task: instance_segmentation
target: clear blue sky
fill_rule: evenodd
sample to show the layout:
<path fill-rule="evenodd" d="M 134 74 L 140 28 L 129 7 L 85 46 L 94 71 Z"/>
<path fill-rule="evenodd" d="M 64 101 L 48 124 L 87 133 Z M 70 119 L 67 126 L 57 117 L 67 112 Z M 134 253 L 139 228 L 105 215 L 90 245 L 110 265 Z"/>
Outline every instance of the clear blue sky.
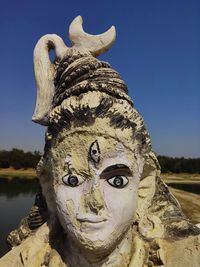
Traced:
<path fill-rule="evenodd" d="M 128 85 L 129 93 L 133 99 L 136 107 L 143 116 L 151 136 L 155 152 L 163 155 L 193 157 L 200 157 L 200 10 L 200 0 L 131 0 L 127 1 L 91 0 L 60 0 L 56 1 L 48 0 L 36 0 L 32 1 L 22 0 L 0 0 L 0 49 L 1 53 L 0 76 L 0 149 L 10 149 L 14 147 L 21 148 L 25 150 L 43 150 L 45 128 L 31 122 L 32 115 L 34 108 L 36 95 L 33 72 L 32 56 L 34 47 L 38 39 L 43 35 L 49 33 L 55 33 L 61 36 L 69 46 L 68 33 L 68 27 L 71 21 L 79 14 L 83 17 L 85 31 L 92 34 L 98 34 L 108 29 L 111 25 L 115 25 L 117 30 L 117 39 L 112 49 L 101 58 L 109 62 L 121 75 Z"/>

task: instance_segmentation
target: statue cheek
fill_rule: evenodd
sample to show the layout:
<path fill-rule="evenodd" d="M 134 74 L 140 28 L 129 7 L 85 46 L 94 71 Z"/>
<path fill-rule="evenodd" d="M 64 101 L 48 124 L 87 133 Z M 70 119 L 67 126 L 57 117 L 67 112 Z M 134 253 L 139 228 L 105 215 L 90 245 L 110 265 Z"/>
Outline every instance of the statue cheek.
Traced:
<path fill-rule="evenodd" d="M 66 201 L 66 218 L 69 224 L 70 225 L 77 230 L 80 230 L 80 223 L 81 222 L 77 221 L 76 217 L 77 211 L 77 203 L 73 203 L 75 202 L 71 199 L 70 199 Z M 70 228 L 71 227 L 67 228 L 70 229 Z"/>
<path fill-rule="evenodd" d="M 117 189 L 110 187 L 106 187 L 105 192 L 105 199 L 106 205 L 108 209 L 109 214 L 110 214 L 115 222 L 115 223 L 122 224 L 133 220 L 136 209 L 137 201 L 136 193 L 137 195 L 136 189 L 131 187 L 127 189 Z"/>
<path fill-rule="evenodd" d="M 72 222 L 74 217 L 75 217 L 76 211 L 76 199 L 74 199 L 68 191 L 66 186 L 61 186 L 63 185 L 59 186 L 58 187 L 56 193 L 55 191 L 55 196 L 57 209 L 57 213 L 60 220 L 62 224 L 68 224 Z"/>

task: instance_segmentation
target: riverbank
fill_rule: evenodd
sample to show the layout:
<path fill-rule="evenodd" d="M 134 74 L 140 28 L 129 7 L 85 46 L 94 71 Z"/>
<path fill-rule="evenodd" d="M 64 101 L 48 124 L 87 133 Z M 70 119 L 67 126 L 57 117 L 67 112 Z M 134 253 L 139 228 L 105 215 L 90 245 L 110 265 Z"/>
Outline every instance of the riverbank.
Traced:
<path fill-rule="evenodd" d="M 0 178 L 9 179 L 17 178 L 26 179 L 33 179 L 37 178 L 36 171 L 35 169 L 19 169 L 17 170 L 13 168 L 7 168 L 5 169 L 0 169 Z"/>
<path fill-rule="evenodd" d="M 164 182 L 167 184 L 173 183 L 174 184 L 200 184 L 200 174 L 196 173 L 191 174 L 189 173 L 162 173 L 161 176 Z"/>
<path fill-rule="evenodd" d="M 196 223 L 194 224 L 200 223 L 200 195 L 199 195 L 181 190 L 169 187 L 170 191 L 176 198 L 180 204 L 185 215 L 190 219 L 192 223 Z"/>

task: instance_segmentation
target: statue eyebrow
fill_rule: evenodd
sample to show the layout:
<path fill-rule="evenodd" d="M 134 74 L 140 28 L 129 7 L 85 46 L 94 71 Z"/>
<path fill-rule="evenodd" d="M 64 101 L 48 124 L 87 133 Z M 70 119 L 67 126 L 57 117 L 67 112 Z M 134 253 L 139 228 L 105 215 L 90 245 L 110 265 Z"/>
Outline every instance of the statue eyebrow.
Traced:
<path fill-rule="evenodd" d="M 122 170 L 129 173 L 129 174 L 133 174 L 132 173 L 129 167 L 123 164 L 117 164 L 109 166 L 102 171 L 101 175 L 103 175 L 109 172 L 120 170 L 124 169 Z"/>

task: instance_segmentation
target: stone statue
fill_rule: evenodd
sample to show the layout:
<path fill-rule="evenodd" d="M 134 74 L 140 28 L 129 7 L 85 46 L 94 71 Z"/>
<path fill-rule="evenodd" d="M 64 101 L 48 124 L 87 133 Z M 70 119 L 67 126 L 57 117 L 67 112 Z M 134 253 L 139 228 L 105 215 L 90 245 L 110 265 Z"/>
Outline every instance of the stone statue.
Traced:
<path fill-rule="evenodd" d="M 200 229 L 189 221 L 182 212 L 179 204 L 160 178 L 160 167 L 151 146 L 151 141 L 141 116 L 134 107 L 132 101 L 128 95 L 127 87 L 116 71 L 112 69 L 110 65 L 95 58 L 110 48 L 115 39 L 115 28 L 111 27 L 107 32 L 95 36 L 85 33 L 82 27 L 82 19 L 79 15 L 71 24 L 69 30 L 69 36 L 73 46 L 69 49 L 60 37 L 54 34 L 43 36 L 36 45 L 34 53 L 34 64 L 37 89 L 37 100 L 33 121 L 47 126 L 44 154 L 37 167 L 37 172 L 42 190 L 37 196 L 35 204 L 28 215 L 21 223 L 19 229 L 11 233 L 8 240 L 13 249 L 0 260 L 0 267 L 17 266 L 36 267 L 43 266 L 104 267 L 109 266 L 120 267 L 165 266 L 169 267 L 186 266 L 200 266 L 199 239 Z M 49 60 L 49 49 L 54 49 L 56 56 L 54 64 Z"/>

